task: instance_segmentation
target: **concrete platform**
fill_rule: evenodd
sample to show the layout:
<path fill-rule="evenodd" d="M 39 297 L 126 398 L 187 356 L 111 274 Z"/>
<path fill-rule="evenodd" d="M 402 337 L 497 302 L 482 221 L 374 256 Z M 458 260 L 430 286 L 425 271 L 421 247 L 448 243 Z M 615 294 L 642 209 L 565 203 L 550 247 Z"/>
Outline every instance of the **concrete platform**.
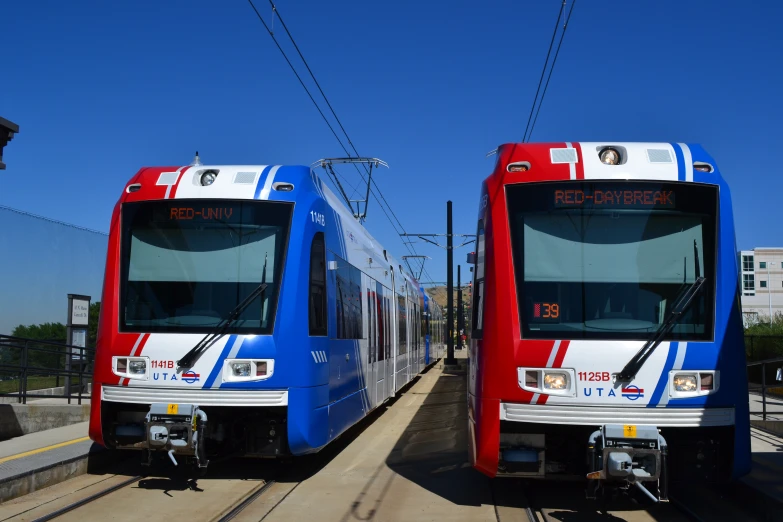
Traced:
<path fill-rule="evenodd" d="M 467 415 L 465 351 L 456 351 L 455 356 L 462 360 L 455 370 L 446 371 L 441 360 L 426 373 L 371 425 L 317 473 L 301 482 L 279 482 L 270 489 L 269 493 L 250 506 L 237 520 L 289 521 L 294 520 L 405 520 L 409 522 L 438 520 L 463 521 L 498 521 L 489 479 L 473 470 L 467 462 Z"/>
<path fill-rule="evenodd" d="M 29 434 L 0 442 L 0 503 L 64 481 L 73 477 L 109 464 L 109 461 L 98 462 L 100 454 L 104 452 L 103 448 L 93 443 L 87 436 L 88 422 L 81 422 L 75 424 Z"/>

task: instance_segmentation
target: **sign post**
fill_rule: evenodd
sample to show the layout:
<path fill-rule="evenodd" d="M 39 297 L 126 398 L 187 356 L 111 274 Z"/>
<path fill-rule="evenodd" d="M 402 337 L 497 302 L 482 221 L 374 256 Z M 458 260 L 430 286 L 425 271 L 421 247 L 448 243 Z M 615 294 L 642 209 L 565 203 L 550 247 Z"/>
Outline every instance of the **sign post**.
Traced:
<path fill-rule="evenodd" d="M 74 294 L 68 294 L 68 311 L 66 328 L 67 332 L 66 344 L 69 345 L 68 352 L 65 359 L 65 371 L 70 371 L 74 365 L 82 365 L 87 363 L 86 353 L 78 348 L 86 348 L 89 325 L 89 313 L 91 297 Z M 66 374 L 65 381 L 65 391 L 69 404 L 71 393 L 71 379 L 70 374 Z M 79 386 L 83 385 L 80 381 Z"/>

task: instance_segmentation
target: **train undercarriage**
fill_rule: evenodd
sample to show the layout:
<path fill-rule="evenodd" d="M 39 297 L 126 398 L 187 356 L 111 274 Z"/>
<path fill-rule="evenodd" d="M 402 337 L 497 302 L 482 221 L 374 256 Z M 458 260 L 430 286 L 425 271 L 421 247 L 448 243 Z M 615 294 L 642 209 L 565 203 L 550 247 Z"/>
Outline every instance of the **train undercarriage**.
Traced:
<path fill-rule="evenodd" d="M 497 477 L 508 476 L 554 480 L 587 480 L 586 497 L 594 499 L 601 497 L 611 490 L 638 489 L 655 502 L 668 501 L 669 486 L 673 484 L 724 484 L 730 480 L 733 466 L 734 426 L 695 428 L 668 427 L 659 429 L 655 426 L 611 424 L 601 426 L 553 425 L 501 421 L 499 462 Z"/>
<path fill-rule="evenodd" d="M 201 407 L 196 404 L 178 404 L 156 403 L 152 405 L 103 402 L 102 407 L 102 425 L 105 446 L 114 449 L 141 450 L 143 465 L 151 465 L 154 456 L 166 455 L 175 466 L 181 460 L 203 471 L 207 469 L 210 459 L 237 456 L 274 458 L 291 456 L 287 441 L 287 407 Z"/>

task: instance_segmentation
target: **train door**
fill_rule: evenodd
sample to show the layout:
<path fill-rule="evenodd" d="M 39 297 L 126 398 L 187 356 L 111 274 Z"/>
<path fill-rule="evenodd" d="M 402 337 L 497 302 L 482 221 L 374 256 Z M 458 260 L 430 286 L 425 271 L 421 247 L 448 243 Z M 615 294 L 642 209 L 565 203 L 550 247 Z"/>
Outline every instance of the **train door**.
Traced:
<path fill-rule="evenodd" d="M 375 390 L 377 405 L 382 402 L 387 398 L 385 387 L 386 366 L 385 353 L 385 337 L 388 324 L 384 317 L 383 308 L 383 287 L 381 283 L 376 282 L 374 296 L 372 306 L 377 319 L 375 337 L 376 341 L 374 351 L 374 372 L 372 382 Z"/>
<path fill-rule="evenodd" d="M 395 356 L 395 392 L 407 383 L 408 367 L 408 351 L 409 347 L 408 338 L 408 313 L 406 299 L 406 284 L 401 285 L 401 295 L 395 292 L 396 300 L 395 307 L 397 308 L 398 322 L 398 350 Z"/>
<path fill-rule="evenodd" d="M 390 324 L 390 352 L 387 352 L 387 374 L 386 372 L 387 382 L 388 396 L 394 396 L 397 389 L 396 381 L 397 377 L 397 355 L 399 348 L 398 324 L 400 320 L 395 301 L 395 277 L 393 267 L 390 267 L 391 285 L 391 290 L 387 299 L 387 313 L 391 319 Z"/>
<path fill-rule="evenodd" d="M 368 349 L 367 354 L 367 366 L 368 370 L 366 377 L 365 386 L 370 404 L 371 409 L 375 407 L 378 403 L 376 379 L 377 371 L 376 351 L 377 341 L 376 333 L 377 325 L 376 311 L 374 305 L 375 293 L 372 287 L 372 280 L 370 280 L 367 288 L 366 295 L 368 320 L 367 341 Z"/>

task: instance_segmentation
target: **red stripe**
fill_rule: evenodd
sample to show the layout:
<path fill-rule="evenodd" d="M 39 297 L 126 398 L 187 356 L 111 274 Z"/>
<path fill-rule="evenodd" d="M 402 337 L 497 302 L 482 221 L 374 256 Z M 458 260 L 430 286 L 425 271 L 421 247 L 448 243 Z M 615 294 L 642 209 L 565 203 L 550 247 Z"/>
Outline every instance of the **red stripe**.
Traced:
<path fill-rule="evenodd" d="M 585 180 L 584 169 L 584 158 L 580 144 L 575 142 L 571 144 L 577 151 L 578 156 L 578 160 L 576 164 L 576 180 Z"/>

